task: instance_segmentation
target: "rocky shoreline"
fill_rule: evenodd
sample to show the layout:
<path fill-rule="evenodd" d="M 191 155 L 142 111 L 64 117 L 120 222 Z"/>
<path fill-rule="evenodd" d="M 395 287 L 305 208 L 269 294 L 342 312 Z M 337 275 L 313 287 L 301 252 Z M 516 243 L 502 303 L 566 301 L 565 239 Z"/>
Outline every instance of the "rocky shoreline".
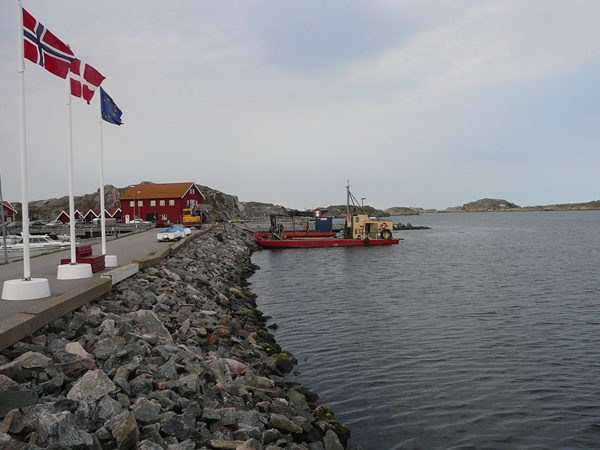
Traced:
<path fill-rule="evenodd" d="M 254 239 L 236 226 L 211 230 L 187 243 L 156 266 L 144 269 L 113 287 L 111 292 L 53 322 L 0 353 L 0 450 L 37 448 L 87 450 L 105 449 L 176 450 L 209 449 L 268 450 L 361 450 L 361 446 L 350 439 L 350 430 L 336 420 L 330 407 L 314 405 L 319 396 L 284 378 L 294 367 L 295 359 L 280 348 L 266 328 L 266 320 L 257 308 L 254 294 L 247 289 L 246 278 L 257 269 L 249 260 L 256 247 Z"/>

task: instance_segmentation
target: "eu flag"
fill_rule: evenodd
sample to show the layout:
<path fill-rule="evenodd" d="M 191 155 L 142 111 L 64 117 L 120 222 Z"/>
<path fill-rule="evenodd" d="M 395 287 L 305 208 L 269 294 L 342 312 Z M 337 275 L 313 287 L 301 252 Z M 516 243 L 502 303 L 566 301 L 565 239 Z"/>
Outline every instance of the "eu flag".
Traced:
<path fill-rule="evenodd" d="M 121 118 L 122 112 L 117 106 L 110 96 L 100 86 L 101 98 L 101 103 L 102 119 L 110 123 L 118 125 L 122 124 Z"/>

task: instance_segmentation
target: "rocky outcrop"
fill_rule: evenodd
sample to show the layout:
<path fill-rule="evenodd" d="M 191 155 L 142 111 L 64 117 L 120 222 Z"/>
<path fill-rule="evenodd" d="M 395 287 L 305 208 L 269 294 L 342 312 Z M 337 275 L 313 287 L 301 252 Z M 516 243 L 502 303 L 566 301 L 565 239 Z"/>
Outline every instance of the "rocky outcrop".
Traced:
<path fill-rule="evenodd" d="M 249 260 L 256 243 L 236 226 L 209 232 L 186 243 L 157 266 L 147 268 L 116 285 L 111 292 L 53 322 L 0 354 L 0 448 L 105 449 L 144 449 L 148 450 L 219 449 L 278 450 L 361 449 L 360 445 L 349 439 L 350 430 L 338 422 L 330 409 L 323 405 L 315 407 L 316 395 L 282 377 L 293 369 L 295 358 L 281 349 L 266 327 L 266 320 L 256 306 L 255 296 L 247 288 L 246 277 L 256 269 Z"/>
<path fill-rule="evenodd" d="M 243 202 L 243 204 L 247 213 L 247 218 L 249 219 L 257 217 L 267 217 L 271 214 L 278 214 L 284 211 L 281 207 L 273 204 L 257 202 Z"/>
<path fill-rule="evenodd" d="M 30 218 L 34 219 L 53 220 L 57 218 L 61 212 L 69 210 L 69 197 L 65 196 L 60 198 L 54 198 L 45 200 L 29 201 L 29 208 Z M 75 208 L 79 210 L 82 209 L 100 209 L 100 188 L 94 193 L 74 197 Z M 120 208 L 120 203 L 119 199 L 127 188 L 117 188 L 111 185 L 105 185 L 105 208 Z M 19 216 L 21 211 L 21 202 L 14 202 L 12 204 L 18 212 Z"/>
<path fill-rule="evenodd" d="M 600 200 L 583 203 L 576 203 L 521 207 L 505 200 L 484 198 L 461 206 L 450 207 L 445 210 L 399 207 L 394 207 L 383 210 L 379 210 L 369 206 L 363 206 L 369 216 L 380 217 L 386 217 L 400 215 L 416 215 L 420 213 L 449 212 L 520 211 L 596 210 L 600 209 Z M 242 203 L 237 196 L 224 193 L 206 186 L 198 185 L 205 198 L 205 203 L 211 207 L 208 213 L 210 222 L 237 219 L 265 218 L 272 214 L 280 214 L 286 210 L 279 205 L 251 201 Z M 69 198 L 65 196 L 58 199 L 54 199 L 33 201 L 29 204 L 30 218 L 35 219 L 54 220 L 63 210 L 68 211 Z M 74 197 L 76 209 L 100 209 L 100 194 L 98 189 L 97 193 Z M 118 188 L 111 185 L 105 185 L 106 208 L 116 208 L 121 206 L 119 199 L 128 187 Z M 346 205 L 333 205 L 319 208 L 328 211 L 324 217 L 344 217 L 346 213 Z M 21 203 L 17 202 L 11 202 L 18 212 L 18 220 L 20 220 Z M 139 184 L 153 184 L 149 180 Z M 358 212 L 361 208 L 355 208 Z"/>
<path fill-rule="evenodd" d="M 476 201 L 468 203 L 463 205 L 462 210 L 466 212 L 479 212 L 490 211 L 513 210 L 521 207 L 502 199 L 493 199 L 485 198 Z"/>
<path fill-rule="evenodd" d="M 600 200 L 595 200 L 597 201 L 593 201 L 582 203 L 578 203 L 556 204 L 541 206 L 529 206 L 521 208 L 521 210 L 526 211 L 573 211 L 596 210 L 600 210 Z"/>
<path fill-rule="evenodd" d="M 383 211 L 387 213 L 391 216 L 404 215 L 419 215 L 419 212 L 414 210 L 414 209 L 406 207 L 393 207 L 391 208 L 386 209 Z"/>
<path fill-rule="evenodd" d="M 431 227 L 425 226 L 414 226 L 410 223 L 404 224 L 400 223 L 397 223 L 393 224 L 393 230 L 400 230 L 404 231 L 409 230 L 424 230 L 431 229 Z"/>
<path fill-rule="evenodd" d="M 443 211 L 437 212 L 478 212 L 497 211 L 501 212 L 506 211 L 572 211 L 595 210 L 600 209 L 600 200 L 583 203 L 555 204 L 551 205 L 529 206 L 521 207 L 502 199 L 491 199 L 486 198 L 465 204 L 462 206 L 450 207 Z"/>
<path fill-rule="evenodd" d="M 371 206 L 366 205 L 363 207 L 351 207 L 351 211 L 358 213 L 362 213 L 362 210 L 364 210 L 368 216 L 373 217 L 389 217 L 390 215 L 388 212 L 371 207 Z M 346 205 L 333 205 L 326 207 L 321 207 L 318 209 L 328 210 L 324 217 L 344 217 L 346 214 Z"/>

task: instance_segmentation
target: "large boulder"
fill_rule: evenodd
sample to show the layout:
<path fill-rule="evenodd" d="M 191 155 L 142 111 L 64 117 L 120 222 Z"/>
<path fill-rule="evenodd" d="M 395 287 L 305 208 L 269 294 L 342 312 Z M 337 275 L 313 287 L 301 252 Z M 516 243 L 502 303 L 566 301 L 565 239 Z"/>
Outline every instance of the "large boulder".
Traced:
<path fill-rule="evenodd" d="M 90 397 L 95 401 L 112 392 L 117 389 L 116 385 L 112 382 L 102 370 L 98 369 L 99 370 L 90 371 L 85 374 L 73 387 L 67 394 L 67 398 L 70 400 L 80 401 L 86 397 Z"/>
<path fill-rule="evenodd" d="M 79 428 L 77 421 L 74 415 L 68 411 L 64 411 L 54 414 L 41 410 L 35 435 L 35 444 L 43 448 L 82 450 L 92 449 L 94 444 L 93 438 L 90 434 Z"/>

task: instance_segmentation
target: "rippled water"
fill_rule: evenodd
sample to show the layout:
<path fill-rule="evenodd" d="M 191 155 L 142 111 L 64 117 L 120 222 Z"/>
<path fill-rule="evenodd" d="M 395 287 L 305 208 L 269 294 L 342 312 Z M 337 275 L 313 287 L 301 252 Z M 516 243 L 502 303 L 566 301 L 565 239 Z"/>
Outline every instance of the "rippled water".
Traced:
<path fill-rule="evenodd" d="M 600 448 L 600 211 L 580 212 L 437 214 L 395 218 L 399 221 L 431 226 L 432 230 L 398 232 L 405 240 L 391 247 L 271 250 L 255 252 L 252 260 L 262 268 L 250 279 L 260 307 L 280 328 L 274 333 L 281 346 L 298 357 L 297 375 L 290 377 L 320 394 L 321 402 L 334 408 L 337 418 L 352 428 L 352 436 L 367 450 L 406 449 L 537 449 Z"/>

